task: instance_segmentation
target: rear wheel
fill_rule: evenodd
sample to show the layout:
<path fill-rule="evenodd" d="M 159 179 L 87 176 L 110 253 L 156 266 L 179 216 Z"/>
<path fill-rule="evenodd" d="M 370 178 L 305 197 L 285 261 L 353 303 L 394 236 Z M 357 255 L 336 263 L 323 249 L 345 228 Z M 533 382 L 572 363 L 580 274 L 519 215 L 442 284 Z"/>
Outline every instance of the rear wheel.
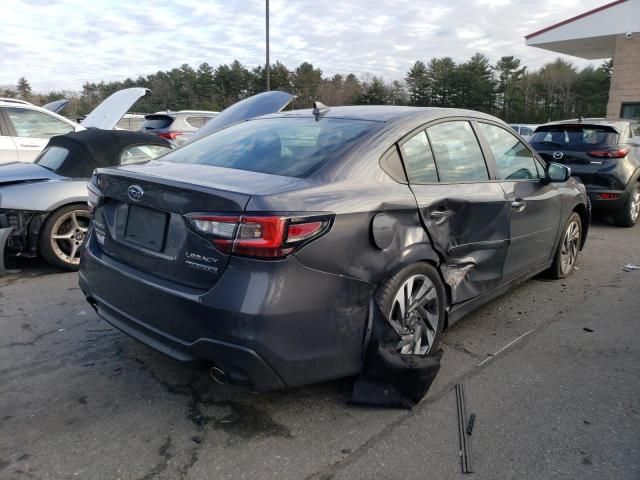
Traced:
<path fill-rule="evenodd" d="M 46 261 L 57 267 L 68 270 L 77 270 L 79 265 L 80 253 L 90 221 L 90 212 L 85 204 L 72 204 L 60 208 L 49 215 L 43 225 L 39 239 L 39 252 Z"/>
<path fill-rule="evenodd" d="M 378 291 L 376 298 L 379 306 L 393 329 L 401 337 L 396 349 L 402 354 L 416 354 L 423 355 L 428 354 L 436 350 L 441 334 L 444 323 L 446 296 L 444 286 L 436 269 L 428 263 L 418 263 L 407 267 L 385 282 Z"/>
<path fill-rule="evenodd" d="M 577 259 L 580 248 L 582 235 L 582 225 L 580 216 L 574 211 L 567 221 L 550 270 L 552 278 L 558 279 L 565 278 L 573 272 Z"/>
<path fill-rule="evenodd" d="M 632 227 L 637 223 L 640 216 L 640 182 L 636 182 L 625 204 L 621 210 L 614 213 L 614 220 L 617 225 L 624 227 Z"/>

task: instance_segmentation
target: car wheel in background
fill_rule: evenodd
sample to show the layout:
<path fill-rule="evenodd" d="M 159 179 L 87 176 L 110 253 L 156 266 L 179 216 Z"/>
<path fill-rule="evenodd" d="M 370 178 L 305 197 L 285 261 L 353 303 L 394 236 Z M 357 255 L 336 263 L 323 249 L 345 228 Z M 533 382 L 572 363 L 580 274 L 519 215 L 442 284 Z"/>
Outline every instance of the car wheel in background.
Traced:
<path fill-rule="evenodd" d="M 565 278 L 573 272 L 580 249 L 582 236 L 582 224 L 580 216 L 574 211 L 568 219 L 564 229 L 558 246 L 554 258 L 550 271 L 552 278 L 558 279 Z"/>
<path fill-rule="evenodd" d="M 86 204 L 72 204 L 61 207 L 50 214 L 44 222 L 39 239 L 39 252 L 46 261 L 57 267 L 68 270 L 77 270 L 79 265 L 80 253 L 90 221 L 90 213 Z"/>
<path fill-rule="evenodd" d="M 424 262 L 408 266 L 389 279 L 381 286 L 376 295 L 376 301 L 392 327 L 401 338 L 397 347 L 399 352 L 403 354 L 428 354 L 436 350 L 444 324 L 446 295 L 444 286 L 435 267 Z"/>
<path fill-rule="evenodd" d="M 640 216 L 640 182 L 636 182 L 625 204 L 621 210 L 614 213 L 614 220 L 617 225 L 624 227 L 632 227 L 637 223 Z"/>

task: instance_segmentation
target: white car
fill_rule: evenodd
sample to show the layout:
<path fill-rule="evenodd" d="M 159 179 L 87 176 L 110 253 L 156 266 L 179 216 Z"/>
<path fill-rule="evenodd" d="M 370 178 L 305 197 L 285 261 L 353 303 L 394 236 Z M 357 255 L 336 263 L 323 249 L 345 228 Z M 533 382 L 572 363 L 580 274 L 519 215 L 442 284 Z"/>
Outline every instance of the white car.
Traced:
<path fill-rule="evenodd" d="M 534 124 L 510 124 L 510 127 L 517 133 L 527 141 L 530 139 L 538 125 Z"/>
<path fill-rule="evenodd" d="M 51 137 L 89 128 L 96 128 L 109 130 L 113 129 L 121 118 L 138 99 L 147 94 L 150 90 L 140 87 L 134 87 L 116 92 L 103 101 L 80 123 L 74 122 L 45 108 L 39 107 L 25 101 L 11 98 L 0 98 L 0 164 L 18 161 L 23 162 L 32 162 L 44 148 Z"/>

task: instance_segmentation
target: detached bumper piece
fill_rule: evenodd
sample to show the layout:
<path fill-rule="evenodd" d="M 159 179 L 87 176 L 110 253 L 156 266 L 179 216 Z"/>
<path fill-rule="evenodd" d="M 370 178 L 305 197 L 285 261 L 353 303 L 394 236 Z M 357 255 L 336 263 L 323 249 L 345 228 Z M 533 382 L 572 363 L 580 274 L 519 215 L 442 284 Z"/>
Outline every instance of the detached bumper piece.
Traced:
<path fill-rule="evenodd" d="M 387 321 L 375 302 L 374 301 L 371 338 L 366 354 L 363 372 L 355 381 L 352 393 L 352 402 L 358 404 L 402 408 L 411 408 L 415 405 L 425 396 L 437 374 L 439 370 L 443 351 L 439 350 L 431 355 L 413 355 L 400 354 L 396 347 L 401 339 Z"/>

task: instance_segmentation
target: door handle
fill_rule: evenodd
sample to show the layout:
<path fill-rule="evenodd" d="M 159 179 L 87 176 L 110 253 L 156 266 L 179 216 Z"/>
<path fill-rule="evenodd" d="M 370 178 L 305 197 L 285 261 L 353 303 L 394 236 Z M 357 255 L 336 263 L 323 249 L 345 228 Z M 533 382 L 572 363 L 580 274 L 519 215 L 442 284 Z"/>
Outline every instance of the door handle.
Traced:
<path fill-rule="evenodd" d="M 36 148 L 40 146 L 41 145 L 35 144 L 26 144 L 22 143 L 21 142 L 20 147 L 25 148 Z"/>
<path fill-rule="evenodd" d="M 522 212 L 525 208 L 527 203 L 523 200 L 521 199 L 517 199 L 511 202 L 511 207 L 514 211 L 518 212 Z"/>
<path fill-rule="evenodd" d="M 449 217 L 453 214 L 453 212 L 449 210 L 434 210 L 429 213 L 429 219 L 434 220 L 437 225 L 438 225 L 442 223 Z"/>

